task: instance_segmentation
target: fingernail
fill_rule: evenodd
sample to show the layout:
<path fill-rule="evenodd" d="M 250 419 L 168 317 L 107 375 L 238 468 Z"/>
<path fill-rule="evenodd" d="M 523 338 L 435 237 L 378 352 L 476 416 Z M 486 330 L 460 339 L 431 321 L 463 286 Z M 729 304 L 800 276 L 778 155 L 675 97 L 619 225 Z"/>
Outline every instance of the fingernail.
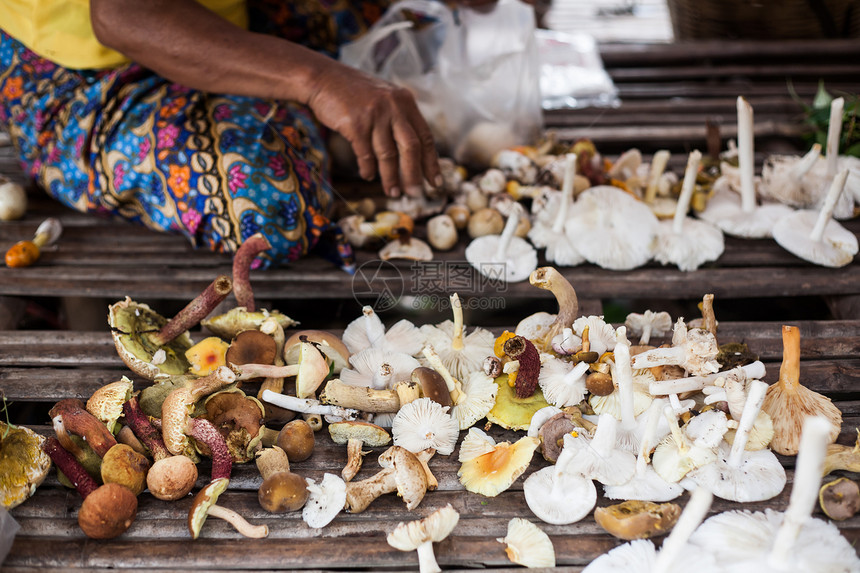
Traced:
<path fill-rule="evenodd" d="M 421 196 L 423 192 L 423 187 L 419 185 L 413 185 L 407 187 L 406 191 L 408 196 L 416 197 Z"/>
<path fill-rule="evenodd" d="M 399 188 L 395 186 L 396 187 L 391 187 L 389 190 L 389 195 L 392 197 L 399 197 L 400 195 L 400 190 Z"/>
<path fill-rule="evenodd" d="M 434 179 L 434 183 L 436 187 L 440 187 L 444 184 L 444 180 L 441 174 L 437 174 L 435 178 Z"/>

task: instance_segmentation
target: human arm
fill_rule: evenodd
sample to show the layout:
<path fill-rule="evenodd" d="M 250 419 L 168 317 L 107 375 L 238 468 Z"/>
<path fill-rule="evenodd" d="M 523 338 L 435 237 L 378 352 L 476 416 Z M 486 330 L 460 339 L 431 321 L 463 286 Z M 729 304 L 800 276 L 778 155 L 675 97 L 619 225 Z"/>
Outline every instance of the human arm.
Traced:
<path fill-rule="evenodd" d="M 424 178 L 434 184 L 440 175 L 432 134 L 408 91 L 343 65 L 317 52 L 279 38 L 244 30 L 228 22 L 193 0 L 91 0 L 91 18 L 94 32 L 101 43 L 116 50 L 171 81 L 204 91 L 295 101 L 309 106 L 320 122 L 345 137 L 356 153 L 361 176 L 370 179 L 378 173 L 387 194 L 392 195 L 404 190 L 419 194 Z"/>

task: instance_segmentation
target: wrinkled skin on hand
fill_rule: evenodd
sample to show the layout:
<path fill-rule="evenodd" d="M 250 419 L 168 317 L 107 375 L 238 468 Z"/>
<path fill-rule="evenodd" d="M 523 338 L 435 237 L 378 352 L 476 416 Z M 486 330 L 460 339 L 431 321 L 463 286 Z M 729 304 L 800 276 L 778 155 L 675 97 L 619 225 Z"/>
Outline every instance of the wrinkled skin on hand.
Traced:
<path fill-rule="evenodd" d="M 360 174 L 364 179 L 372 179 L 378 172 L 386 194 L 396 198 L 403 192 L 415 196 L 422 195 L 424 179 L 434 186 L 441 184 L 441 175 L 432 134 L 412 95 L 408 90 L 337 63 L 320 73 L 308 104 L 320 122 L 342 135 L 351 145 L 356 155 Z"/>

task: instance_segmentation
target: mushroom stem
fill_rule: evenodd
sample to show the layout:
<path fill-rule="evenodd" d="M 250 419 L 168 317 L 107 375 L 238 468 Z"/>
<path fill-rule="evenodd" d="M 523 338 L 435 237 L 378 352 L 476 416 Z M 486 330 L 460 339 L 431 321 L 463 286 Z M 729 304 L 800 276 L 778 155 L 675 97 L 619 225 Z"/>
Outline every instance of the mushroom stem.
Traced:
<path fill-rule="evenodd" d="M 435 455 L 436 450 L 432 448 L 427 448 L 429 449 L 422 450 L 415 454 L 415 456 L 421 464 L 427 479 L 427 487 L 428 491 L 435 491 L 438 487 L 438 481 L 433 474 L 429 467 L 429 460 Z"/>
<path fill-rule="evenodd" d="M 754 179 L 754 148 L 753 107 L 740 95 L 737 100 L 738 132 L 737 136 L 738 142 L 738 153 L 740 177 L 740 192 L 742 200 L 742 211 L 746 213 L 752 213 L 756 206 Z"/>
<path fill-rule="evenodd" d="M 285 409 L 300 413 L 336 416 L 348 420 L 353 420 L 357 419 L 359 414 L 358 410 L 329 405 L 322 405 L 319 401 L 311 399 L 303 399 L 276 393 L 266 389 L 262 394 L 261 399 L 266 402 L 270 403 Z"/>
<path fill-rule="evenodd" d="M 599 418 L 598 424 L 591 442 L 591 449 L 597 453 L 600 457 L 608 457 L 608 454 L 615 448 L 618 421 L 612 415 L 608 414 L 602 414 Z"/>
<path fill-rule="evenodd" d="M 520 217 L 520 209 L 517 204 L 514 204 L 514 208 L 512 208 L 502 232 L 497 247 L 495 255 L 493 260 L 501 262 L 505 261 L 508 248 L 518 226 Z"/>
<path fill-rule="evenodd" d="M 153 456 L 154 461 L 158 461 L 172 456 L 165 445 L 160 433 L 153 425 L 142 410 L 136 397 L 132 397 L 123 404 L 123 414 L 126 420 L 127 425 Z"/>
<path fill-rule="evenodd" d="M 79 436 L 84 439 L 96 454 L 102 459 L 108 450 L 117 444 L 116 440 L 104 424 L 94 416 L 86 411 L 84 404 L 79 399 L 65 399 L 56 403 L 49 412 L 55 427 L 59 426 L 59 433 L 71 433 Z"/>
<path fill-rule="evenodd" d="M 268 527 L 265 525 L 253 525 L 248 522 L 240 515 L 234 511 L 219 505 L 212 505 L 208 511 L 208 515 L 227 521 L 242 535 L 249 538 L 265 538 L 268 534 Z"/>
<path fill-rule="evenodd" d="M 57 467 L 69 480 L 73 484 L 77 491 L 84 499 L 99 487 L 97 482 L 92 478 L 70 452 L 63 448 L 60 443 L 55 437 L 51 436 L 44 441 L 41 446 L 42 450 L 50 457 L 52 461 Z"/>
<path fill-rule="evenodd" d="M 814 242 L 821 241 L 826 225 L 830 221 L 837 202 L 843 190 L 850 171 L 846 169 L 837 174 L 833 179 L 819 213 L 814 227 L 810 235 L 810 240 Z"/>
<path fill-rule="evenodd" d="M 403 381 L 396 384 L 394 389 L 398 398 L 401 407 L 418 399 L 421 397 L 421 393 L 419 385 L 411 381 Z"/>
<path fill-rule="evenodd" d="M 132 448 L 135 452 L 145 456 L 150 455 L 149 451 L 137 437 L 129 426 L 123 425 L 117 433 L 116 438 L 119 443 L 127 445 Z"/>
<path fill-rule="evenodd" d="M 693 533 L 703 521 L 713 501 L 713 493 L 703 488 L 699 487 L 691 494 L 690 499 L 668 537 L 664 541 L 654 563 L 651 573 L 667 573 Z"/>
<path fill-rule="evenodd" d="M 161 328 L 158 333 L 151 335 L 151 341 L 158 346 L 163 346 L 175 339 L 184 332 L 195 326 L 221 303 L 232 290 L 233 286 L 231 279 L 225 275 L 221 275 L 208 285 L 205 290 L 180 311 Z"/>
<path fill-rule="evenodd" d="M 656 198 L 660 178 L 665 170 L 667 164 L 671 154 L 668 150 L 659 150 L 653 156 L 650 168 L 648 182 L 644 196 L 644 202 L 647 204 L 652 204 Z"/>
<path fill-rule="evenodd" d="M 742 380 L 764 378 L 766 371 L 764 364 L 760 360 L 750 364 L 730 370 L 702 376 L 693 376 L 685 378 L 653 382 L 649 384 L 649 394 L 656 395 L 679 394 L 701 390 L 709 385 L 713 385 L 718 377 L 736 377 Z"/>
<path fill-rule="evenodd" d="M 768 563 L 781 570 L 787 567 L 792 547 L 796 540 L 804 523 L 810 516 L 817 499 L 825 453 L 830 440 L 831 423 L 821 416 L 811 416 L 806 418 L 803 425 L 800 445 L 796 461 L 794 480 L 789 505 L 784 514 L 783 521 L 776 535 L 772 549 L 768 557 Z"/>
<path fill-rule="evenodd" d="M 347 463 L 342 470 L 341 474 L 344 481 L 349 482 L 353 479 L 362 466 L 363 458 L 366 453 L 363 449 L 364 442 L 360 439 L 354 438 L 349 438 L 347 444 Z"/>
<path fill-rule="evenodd" d="M 672 231 L 676 236 L 682 234 L 683 224 L 689 210 L 690 203 L 695 186 L 698 170 L 701 160 L 702 154 L 698 150 L 694 150 L 689 154 L 684 177 L 680 194 L 676 207 L 673 220 Z"/>
<path fill-rule="evenodd" d="M 254 295 L 250 284 L 249 275 L 252 264 L 257 255 L 271 248 L 271 244 L 265 236 L 260 233 L 256 233 L 244 241 L 237 250 L 234 256 L 232 268 L 234 294 L 238 306 L 245 307 L 247 311 L 252 312 L 256 311 Z"/>
<path fill-rule="evenodd" d="M 274 474 L 281 472 L 290 472 L 290 467 L 289 460 L 285 451 L 281 448 L 277 446 L 266 448 L 256 457 L 256 465 L 259 472 L 264 481 Z"/>
<path fill-rule="evenodd" d="M 367 387 L 349 385 L 336 378 L 327 382 L 319 398 L 322 403 L 373 413 L 384 413 L 397 412 L 401 405 L 397 390 L 388 389 L 378 390 Z"/>
<path fill-rule="evenodd" d="M 225 440 L 218 430 L 210 421 L 203 418 L 190 418 L 188 430 L 188 435 L 198 442 L 206 445 L 210 450 L 212 461 L 212 473 L 211 481 L 222 478 L 229 479 L 232 471 L 232 458 Z"/>
<path fill-rule="evenodd" d="M 634 407 L 633 384 L 633 375 L 630 363 L 630 355 L 629 342 L 627 341 L 623 331 L 624 327 L 619 327 L 618 342 L 615 347 L 614 352 L 617 382 L 620 399 L 621 413 L 621 430 L 628 431 L 635 429 L 636 423 Z"/>
<path fill-rule="evenodd" d="M 461 302 L 457 293 L 451 294 L 450 301 L 454 318 L 453 336 L 451 345 L 453 350 L 458 351 L 463 350 L 464 346 L 463 336 L 464 332 L 464 320 L 462 306 Z"/>
<path fill-rule="evenodd" d="M 561 204 L 552 227 L 552 231 L 557 234 L 563 231 L 568 215 L 573 196 L 574 184 L 576 172 L 576 153 L 568 153 L 565 157 L 565 168 L 562 186 Z"/>
<path fill-rule="evenodd" d="M 791 179 L 798 181 L 804 177 L 814 166 L 821 153 L 821 145 L 818 143 L 814 143 L 809 150 L 803 157 L 803 158 L 794 165 L 791 170 Z"/>
<path fill-rule="evenodd" d="M 352 513 L 359 513 L 365 510 L 374 500 L 382 495 L 396 491 L 397 487 L 394 468 L 386 468 L 371 477 L 357 482 L 349 482 L 346 486 L 346 509 Z"/>
<path fill-rule="evenodd" d="M 556 298 L 559 308 L 555 321 L 549 327 L 542 343 L 536 344 L 541 351 L 549 351 L 551 347 L 551 342 L 554 337 L 568 327 L 578 318 L 579 310 L 578 298 L 572 285 L 555 267 L 540 267 L 531 273 L 529 280 L 532 285 L 545 290 L 549 290 Z"/>
<path fill-rule="evenodd" d="M 732 468 L 738 468 L 742 462 L 749 435 L 763 403 L 768 384 L 755 379 L 750 385 L 745 406 L 736 432 L 730 453 L 727 460 L 727 465 Z"/>
<path fill-rule="evenodd" d="M 782 327 L 783 349 L 783 359 L 780 368 L 778 383 L 781 389 L 788 392 L 795 391 L 800 385 L 799 377 L 800 373 L 800 333 L 799 328 L 794 326 L 785 325 Z"/>
<path fill-rule="evenodd" d="M 451 375 L 449 371 L 442 362 L 441 359 L 432 346 L 428 345 L 421 351 L 432 368 L 442 376 L 445 381 L 453 402 L 456 405 L 462 397 L 461 383 Z"/>
<path fill-rule="evenodd" d="M 661 399 L 655 399 L 652 403 L 647 412 L 646 424 L 641 438 L 636 467 L 636 476 L 642 476 L 645 474 L 650 458 L 651 447 L 657 430 L 660 415 L 663 409 L 665 402 Z"/>
<path fill-rule="evenodd" d="M 828 179 L 836 176 L 838 161 L 840 136 L 842 129 L 844 102 L 844 98 L 840 97 L 832 100 L 831 104 L 827 137 L 826 158 L 826 175 Z"/>
<path fill-rule="evenodd" d="M 193 398 L 197 399 L 215 392 L 236 381 L 237 378 L 233 371 L 222 365 L 212 373 L 200 378 L 195 379 L 189 383 L 189 389 Z"/>
<path fill-rule="evenodd" d="M 701 311 L 702 315 L 704 328 L 710 332 L 716 338 L 717 327 L 717 323 L 713 307 L 714 294 L 708 293 L 703 296 Z"/>
<path fill-rule="evenodd" d="M 284 361 L 283 357 L 286 338 L 284 330 L 279 321 L 271 317 L 263 321 L 260 327 L 260 331 L 271 336 L 275 342 L 276 350 L 274 366 L 284 366 Z M 262 391 L 268 389 L 279 394 L 283 391 L 284 381 L 284 377 L 276 377 L 266 377 L 262 383 L 258 393 L 258 399 Z"/>
<path fill-rule="evenodd" d="M 678 423 L 677 416 L 671 405 L 666 405 L 663 410 L 663 413 L 669 424 L 670 431 L 672 438 L 678 449 L 682 454 L 687 452 L 689 448 L 687 440 Z"/>
<path fill-rule="evenodd" d="M 236 380 L 247 380 L 262 377 L 275 379 L 296 376 L 299 371 L 300 365 L 298 364 L 283 366 L 260 364 L 243 364 L 234 366 L 239 372 Z"/>
<path fill-rule="evenodd" d="M 419 567 L 419 573 L 439 573 L 441 570 L 436 560 L 432 544 L 432 540 L 427 540 L 417 546 L 416 550 L 418 555 Z"/>

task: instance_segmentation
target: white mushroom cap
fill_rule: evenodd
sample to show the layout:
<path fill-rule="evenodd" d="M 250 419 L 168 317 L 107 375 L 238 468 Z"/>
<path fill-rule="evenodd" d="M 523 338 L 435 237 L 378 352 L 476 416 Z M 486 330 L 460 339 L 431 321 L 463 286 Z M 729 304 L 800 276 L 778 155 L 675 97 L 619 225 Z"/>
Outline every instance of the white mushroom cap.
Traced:
<path fill-rule="evenodd" d="M 679 428 L 676 415 L 671 406 L 665 406 L 664 415 L 669 422 L 671 434 L 665 438 L 658 445 L 652 457 L 652 464 L 656 472 L 664 479 L 669 482 L 677 482 L 694 469 L 710 463 L 717 459 L 717 455 L 714 449 L 694 445 L 684 431 Z"/>
<path fill-rule="evenodd" d="M 404 353 L 386 351 L 380 348 L 368 348 L 350 356 L 350 362 L 352 368 L 342 370 L 340 374 L 341 381 L 349 385 L 367 387 L 379 390 L 380 389 L 393 388 L 396 383 L 403 380 L 410 380 L 412 371 L 421 365 L 416 358 Z"/>
<path fill-rule="evenodd" d="M 603 316 L 590 315 L 577 318 L 572 325 L 574 333 L 578 336 L 582 337 L 585 326 L 589 326 L 589 341 L 591 351 L 602 354 L 615 348 L 616 340 L 616 332 L 611 324 L 606 323 Z"/>
<path fill-rule="evenodd" d="M 418 550 L 420 573 L 432 573 L 440 571 L 433 552 L 432 543 L 440 541 L 446 538 L 458 523 L 459 513 L 449 504 L 435 511 L 422 520 L 407 522 L 401 522 L 387 537 L 388 544 L 401 551 L 407 551 Z"/>
<path fill-rule="evenodd" d="M 408 240 L 402 241 L 398 239 L 391 240 L 380 250 L 378 254 L 381 260 L 403 259 L 417 261 L 429 261 L 433 260 L 433 253 L 431 248 L 425 241 L 409 236 Z"/>
<path fill-rule="evenodd" d="M 771 237 L 773 227 L 779 219 L 791 213 L 792 209 L 784 205 L 772 203 L 758 206 L 748 212 L 743 210 L 741 197 L 729 188 L 729 182 L 720 177 L 713 185 L 713 195 L 709 201 L 705 210 L 698 214 L 700 218 L 718 227 L 725 233 L 729 235 L 744 238 L 762 238 Z"/>
<path fill-rule="evenodd" d="M 565 224 L 565 232 L 585 259 L 604 268 L 615 270 L 629 270 L 643 265 L 652 258 L 654 242 L 657 233 L 658 221 L 648 206 L 622 190 L 611 186 L 595 186 L 581 193 L 577 200 L 577 209 Z"/>
<path fill-rule="evenodd" d="M 557 315 L 541 311 L 533 314 L 521 320 L 518 324 L 515 330 L 516 334 L 530 340 L 535 340 L 543 338 L 554 323 Z"/>
<path fill-rule="evenodd" d="M 595 507 L 597 495 L 595 486 L 590 478 L 571 470 L 571 461 L 579 454 L 575 444 L 567 439 L 574 440 L 573 436 L 565 435 L 565 445 L 554 466 L 547 467 L 533 473 L 524 481 L 523 490 L 526 501 L 531 511 L 539 518 L 548 523 L 559 525 L 574 523 L 586 516 Z"/>
<path fill-rule="evenodd" d="M 346 503 L 346 484 L 341 478 L 333 474 L 326 473 L 318 486 L 313 479 L 306 478 L 309 495 L 302 511 L 302 518 L 310 528 L 322 528 L 329 524 L 344 507 Z"/>
<path fill-rule="evenodd" d="M 391 352 L 402 352 L 409 355 L 417 354 L 423 347 L 423 337 L 415 326 L 407 320 L 403 319 L 394 324 L 387 332 L 381 320 L 369 305 L 362 308 L 362 316 L 350 322 L 344 331 L 342 339 L 350 352 L 356 353 L 371 347 L 379 348 Z"/>
<path fill-rule="evenodd" d="M 506 544 L 506 553 L 511 561 L 529 568 L 555 567 L 556 563 L 554 549 L 549 536 L 528 520 L 520 518 L 513 518 L 508 522 L 507 536 L 496 540 Z"/>
<path fill-rule="evenodd" d="M 851 263 L 858 250 L 858 242 L 856 236 L 831 218 L 836 201 L 843 191 L 848 175 L 847 169 L 838 174 L 833 181 L 824 204 L 819 212 L 804 210 L 795 212 L 778 221 L 773 230 L 774 238 L 783 248 L 803 259 L 826 267 L 841 267 Z"/>
<path fill-rule="evenodd" d="M 493 438 L 478 428 L 471 427 L 461 443 L 458 457 L 458 461 L 463 462 L 471 460 L 494 450 L 496 442 Z"/>
<path fill-rule="evenodd" d="M 428 398 L 419 398 L 401 407 L 394 419 L 392 426 L 393 443 L 415 453 L 429 449 L 434 449 L 441 455 L 448 455 L 452 453 L 459 437 L 459 426 L 457 421 L 447 413 L 447 408 Z"/>
<path fill-rule="evenodd" d="M 576 154 L 571 154 L 566 155 L 565 164 L 565 173 L 562 188 L 562 194 L 556 209 L 548 216 L 538 218 L 529 232 L 528 237 L 536 247 L 546 248 L 545 257 L 547 261 L 552 262 L 560 266 L 576 266 L 586 261 L 569 237 L 563 232 L 573 201 L 573 195 L 576 161 Z"/>
<path fill-rule="evenodd" d="M 605 485 L 620 485 L 626 483 L 634 476 L 636 464 L 636 458 L 632 453 L 617 449 L 615 445 L 615 436 L 618 423 L 614 417 L 604 413 L 600 418 L 593 439 L 584 441 L 582 436 L 575 438 L 568 433 L 564 438 L 564 449 L 571 448 L 577 453 L 564 470 L 569 473 L 580 474 L 588 478 L 599 481 Z"/>
<path fill-rule="evenodd" d="M 458 420 L 460 430 L 467 429 L 486 416 L 495 404 L 495 400 L 498 387 L 495 383 L 493 378 L 479 371 L 471 374 L 467 379 L 462 382 L 462 397 L 454 406 L 452 412 L 453 417 Z"/>
<path fill-rule="evenodd" d="M 521 208 L 517 207 L 511 214 L 508 219 L 501 235 L 488 235 L 474 239 L 466 248 L 465 255 L 470 264 L 482 274 L 493 279 L 502 279 L 508 282 L 516 282 L 524 280 L 537 268 L 537 255 L 535 249 L 526 241 L 514 235 L 519 221 Z"/>
<path fill-rule="evenodd" d="M 650 336 L 661 336 L 667 333 L 672 327 L 671 317 L 668 312 L 663 311 L 659 312 L 654 312 L 650 310 L 645 310 L 644 313 L 632 313 L 628 314 L 625 321 L 625 325 L 628 331 L 632 335 L 641 335 L 639 342 L 640 345 L 650 343 Z"/>
<path fill-rule="evenodd" d="M 587 391 L 585 384 L 589 363 L 581 362 L 576 364 L 547 355 L 542 355 L 539 383 L 541 389 L 547 402 L 560 408 L 576 405 L 585 398 Z"/>
<path fill-rule="evenodd" d="M 473 373 L 480 370 L 485 359 L 493 354 L 495 336 L 488 330 L 478 327 L 466 335 L 466 328 L 463 324 L 463 315 L 462 308 L 459 298 L 456 293 L 451 297 L 452 308 L 455 317 L 454 321 L 446 320 L 436 325 L 424 325 L 419 327 L 426 345 L 432 346 L 445 366 L 455 378 L 464 379 Z"/>
<path fill-rule="evenodd" d="M 765 159 L 762 169 L 762 180 L 758 190 L 761 196 L 793 207 L 805 208 L 810 207 L 815 203 L 815 199 L 809 196 L 805 191 L 803 180 L 815 164 L 821 153 L 821 144 L 815 143 L 803 157 L 792 155 L 772 155 Z M 816 193 L 820 193 L 820 189 L 816 189 Z"/>

